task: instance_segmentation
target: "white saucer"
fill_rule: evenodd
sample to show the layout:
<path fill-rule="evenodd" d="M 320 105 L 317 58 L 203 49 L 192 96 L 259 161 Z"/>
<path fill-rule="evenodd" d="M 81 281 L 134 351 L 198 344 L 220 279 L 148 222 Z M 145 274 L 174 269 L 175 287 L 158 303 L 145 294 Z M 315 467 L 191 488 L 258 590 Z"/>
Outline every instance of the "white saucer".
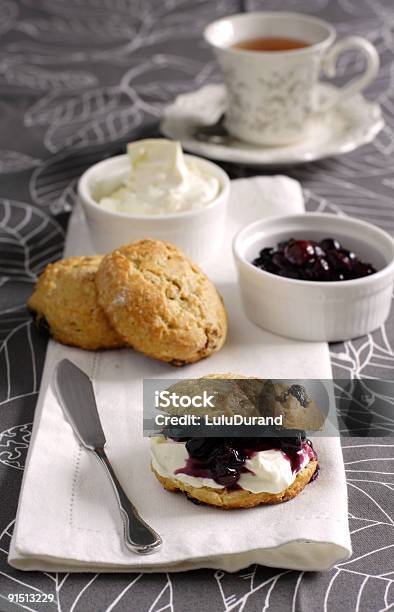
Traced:
<path fill-rule="evenodd" d="M 252 145 L 232 138 L 228 143 L 220 144 L 198 140 L 194 135 L 197 126 L 214 124 L 225 110 L 225 89 L 223 85 L 208 85 L 196 91 L 178 96 L 172 104 L 165 109 L 160 128 L 164 136 L 180 141 L 185 149 L 196 154 L 212 159 L 254 166 L 272 166 L 304 163 L 349 152 L 367 143 L 371 142 L 384 125 L 380 107 L 377 103 L 369 101 L 360 95 L 356 96 L 323 115 L 316 116 L 311 122 L 308 134 L 302 142 L 285 146 L 268 147 Z M 320 84 L 318 95 L 325 98 L 333 95 L 337 89 L 331 85 Z"/>

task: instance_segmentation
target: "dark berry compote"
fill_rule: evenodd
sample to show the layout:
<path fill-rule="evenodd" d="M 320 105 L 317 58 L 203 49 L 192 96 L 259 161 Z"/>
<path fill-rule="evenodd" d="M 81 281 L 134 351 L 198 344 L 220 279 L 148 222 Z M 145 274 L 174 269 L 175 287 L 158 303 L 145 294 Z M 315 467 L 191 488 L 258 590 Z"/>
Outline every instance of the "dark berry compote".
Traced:
<path fill-rule="evenodd" d="M 227 489 L 239 489 L 238 482 L 241 474 L 249 471 L 245 464 L 247 460 L 260 451 L 275 449 L 281 451 L 290 463 L 292 471 L 296 473 L 301 469 L 305 452 L 311 461 L 317 458 L 311 441 L 306 438 L 305 432 L 298 430 L 292 430 L 290 436 L 287 429 L 287 435 L 283 436 L 239 438 L 215 438 L 211 437 L 182 439 L 186 444 L 186 448 L 189 456 L 185 466 L 177 470 L 176 473 L 182 473 L 192 476 L 203 478 L 210 478 Z"/>
<path fill-rule="evenodd" d="M 368 276 L 376 272 L 375 268 L 370 264 L 359 259 L 354 252 L 348 250 L 342 246 L 338 240 L 331 238 L 327 238 L 319 242 L 308 240 L 292 238 L 286 241 L 281 242 L 275 247 L 268 247 L 261 250 L 258 257 L 252 261 L 253 265 L 263 270 L 276 275 L 299 280 L 327 282 L 351 280 Z"/>

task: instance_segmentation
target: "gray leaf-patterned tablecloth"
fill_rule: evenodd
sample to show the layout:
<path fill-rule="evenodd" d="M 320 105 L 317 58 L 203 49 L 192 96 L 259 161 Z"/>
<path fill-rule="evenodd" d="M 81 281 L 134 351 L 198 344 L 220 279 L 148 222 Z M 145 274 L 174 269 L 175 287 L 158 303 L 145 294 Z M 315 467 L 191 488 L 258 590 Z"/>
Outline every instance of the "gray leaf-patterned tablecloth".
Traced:
<path fill-rule="evenodd" d="M 96 160 L 118 152 L 128 139 L 155 134 L 163 105 L 176 95 L 218 79 L 217 67 L 201 38 L 202 27 L 216 17 L 245 10 L 294 10 L 322 16 L 337 24 L 339 34 L 363 34 L 378 47 L 382 70 L 367 94 L 380 101 L 387 125 L 373 143 L 345 156 L 287 170 L 303 184 L 309 209 L 349 213 L 394 231 L 394 132 L 393 58 L 394 54 L 394 5 L 391 0 L 92 0 L 0 0 L 0 463 L 0 610 L 55 610 L 59 612 L 150 611 L 291 611 L 316 612 L 385 611 L 394 608 L 394 438 L 343 437 L 343 450 L 349 489 L 349 517 L 354 556 L 327 573 L 304 573 L 253 566 L 234 575 L 209 570 L 170 575 L 118 574 L 106 575 L 17 572 L 6 564 L 47 342 L 36 333 L 24 305 L 37 276 L 47 264 L 61 256 L 68 215 L 75 199 L 75 183 L 82 170 Z M 364 338 L 332 347 L 332 361 L 337 378 L 372 377 L 390 379 L 394 370 L 394 315 L 382 329 Z M 54 604 L 9 603 L 9 593 L 37 594 L 48 593 L 54 596 Z M 362 69 L 356 57 L 347 55 L 339 59 L 339 77 L 351 76 Z M 248 169 L 226 166 L 233 177 L 250 175 Z M 393 429 L 393 418 L 386 418 L 387 430 Z"/>

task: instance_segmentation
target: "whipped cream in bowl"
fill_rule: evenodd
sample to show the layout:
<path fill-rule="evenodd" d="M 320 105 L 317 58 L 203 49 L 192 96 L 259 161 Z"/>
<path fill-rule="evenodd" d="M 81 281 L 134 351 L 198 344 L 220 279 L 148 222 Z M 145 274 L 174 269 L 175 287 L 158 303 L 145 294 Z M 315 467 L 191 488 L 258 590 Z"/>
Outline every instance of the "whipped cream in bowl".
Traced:
<path fill-rule="evenodd" d="M 105 209 L 128 214 L 159 215 L 173 214 L 201 208 L 211 203 L 219 194 L 221 187 L 219 179 L 203 164 L 198 159 L 184 155 L 180 143 L 158 139 L 151 139 L 128 144 L 127 151 L 131 168 L 129 173 L 123 178 L 121 186 L 100 198 L 98 204 Z"/>
<path fill-rule="evenodd" d="M 94 248 L 99 252 L 106 252 L 126 243 L 145 238 L 171 241 L 198 262 L 208 259 L 218 251 L 223 241 L 226 211 L 230 182 L 225 172 L 218 165 L 198 157 L 184 154 L 179 143 L 164 139 L 147 139 L 129 143 L 126 154 L 107 159 L 94 165 L 83 174 L 78 185 L 78 193 L 89 227 Z"/>

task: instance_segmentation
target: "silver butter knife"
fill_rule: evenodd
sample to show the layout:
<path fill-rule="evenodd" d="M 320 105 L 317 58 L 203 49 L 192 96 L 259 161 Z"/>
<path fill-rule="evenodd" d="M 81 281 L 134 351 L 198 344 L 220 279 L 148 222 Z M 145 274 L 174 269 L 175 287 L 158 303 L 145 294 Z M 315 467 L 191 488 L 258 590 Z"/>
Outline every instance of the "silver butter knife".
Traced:
<path fill-rule="evenodd" d="M 106 440 L 98 414 L 92 382 L 88 376 L 68 359 L 64 359 L 57 364 L 55 372 L 55 388 L 62 407 L 77 437 L 85 448 L 93 452 L 103 465 L 112 484 L 119 504 L 120 511 L 124 526 L 125 543 L 134 553 L 145 554 L 155 552 L 162 543 L 161 537 L 141 518 L 138 512 L 125 493 L 107 457 L 104 449 Z"/>

